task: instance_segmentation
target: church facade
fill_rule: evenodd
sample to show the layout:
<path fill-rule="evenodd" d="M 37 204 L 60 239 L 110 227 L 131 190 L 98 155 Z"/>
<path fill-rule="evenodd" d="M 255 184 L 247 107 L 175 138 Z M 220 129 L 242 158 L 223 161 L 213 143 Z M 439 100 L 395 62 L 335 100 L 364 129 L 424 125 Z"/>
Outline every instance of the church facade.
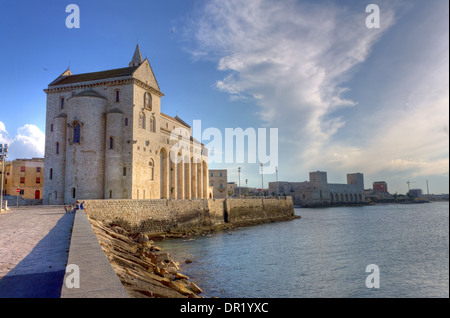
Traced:
<path fill-rule="evenodd" d="M 208 150 L 198 141 L 193 138 L 190 126 L 177 116 L 172 117 L 161 112 L 161 99 L 164 95 L 160 89 L 148 59 L 143 60 L 138 45 L 128 67 L 98 72 L 73 75 L 68 69 L 44 89 L 47 96 L 45 155 L 45 171 L 43 196 L 44 204 L 57 204 L 72 203 L 80 199 L 183 199 L 210 198 L 212 194 L 208 178 Z"/>

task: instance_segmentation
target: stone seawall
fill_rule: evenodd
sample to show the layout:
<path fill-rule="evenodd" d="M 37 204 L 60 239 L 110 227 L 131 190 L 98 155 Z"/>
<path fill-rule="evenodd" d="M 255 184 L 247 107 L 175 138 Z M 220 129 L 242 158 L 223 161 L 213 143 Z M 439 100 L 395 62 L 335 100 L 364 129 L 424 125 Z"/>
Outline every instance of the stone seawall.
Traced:
<path fill-rule="evenodd" d="M 160 233 L 189 233 L 205 227 L 215 227 L 219 228 L 228 225 L 242 225 L 287 220 L 295 218 L 292 200 L 291 196 L 284 199 L 210 199 L 176 200 L 159 199 L 151 200 L 84 200 L 86 212 L 90 218 L 107 223 L 114 223 L 119 224 L 129 231 L 155 234 Z"/>

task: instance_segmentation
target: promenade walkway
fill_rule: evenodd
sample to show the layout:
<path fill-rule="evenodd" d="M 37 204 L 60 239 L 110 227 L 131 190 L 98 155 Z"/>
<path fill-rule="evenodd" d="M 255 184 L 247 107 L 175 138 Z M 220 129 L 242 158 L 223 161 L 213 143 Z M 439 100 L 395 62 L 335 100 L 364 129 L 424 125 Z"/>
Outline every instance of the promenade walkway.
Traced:
<path fill-rule="evenodd" d="M 69 251 L 74 214 L 66 214 L 63 206 L 28 206 L 15 208 L 0 213 L 0 298 L 60 298 Z"/>

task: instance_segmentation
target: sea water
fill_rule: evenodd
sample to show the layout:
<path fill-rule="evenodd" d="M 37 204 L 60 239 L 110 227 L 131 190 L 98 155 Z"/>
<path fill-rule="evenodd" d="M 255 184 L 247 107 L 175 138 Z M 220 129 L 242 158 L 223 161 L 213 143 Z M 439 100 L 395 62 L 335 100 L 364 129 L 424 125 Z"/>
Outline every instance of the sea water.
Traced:
<path fill-rule="evenodd" d="M 381 204 L 372 206 L 300 209 L 294 210 L 302 219 L 240 228 L 204 236 L 158 242 L 161 247 L 180 263 L 181 271 L 204 290 L 203 297 L 238 298 L 293 298 L 316 297 L 320 298 L 339 297 L 449 297 L 449 202 L 434 202 L 422 204 Z M 373 286 L 375 274 L 380 286 Z M 185 259 L 190 259 L 193 263 L 186 264 Z M 374 264 L 379 272 L 371 270 Z"/>

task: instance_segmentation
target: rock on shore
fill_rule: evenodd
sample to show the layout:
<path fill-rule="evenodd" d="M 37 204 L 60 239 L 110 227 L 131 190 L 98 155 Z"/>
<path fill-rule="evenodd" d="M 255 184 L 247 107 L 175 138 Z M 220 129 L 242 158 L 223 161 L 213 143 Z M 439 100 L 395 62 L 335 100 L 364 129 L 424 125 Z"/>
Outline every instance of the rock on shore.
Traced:
<path fill-rule="evenodd" d="M 193 282 L 189 281 L 190 278 L 180 272 L 179 264 L 171 259 L 168 253 L 163 252 L 160 248 L 154 245 L 147 235 L 138 233 L 131 233 L 119 226 L 106 224 L 89 218 L 96 235 L 102 248 L 109 260 L 114 270 L 131 298 L 198 298 L 202 290 Z"/>

